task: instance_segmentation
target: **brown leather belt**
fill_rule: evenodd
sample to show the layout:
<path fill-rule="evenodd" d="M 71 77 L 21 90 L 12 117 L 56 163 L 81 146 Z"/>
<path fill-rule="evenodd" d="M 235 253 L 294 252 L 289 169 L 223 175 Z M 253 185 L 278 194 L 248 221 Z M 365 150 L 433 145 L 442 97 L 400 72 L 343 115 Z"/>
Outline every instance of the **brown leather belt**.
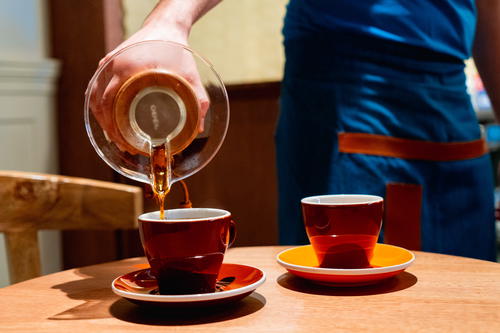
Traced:
<path fill-rule="evenodd" d="M 449 142 L 445 143 L 428 141 L 399 138 L 375 134 L 359 133 L 349 133 L 343 132 L 338 134 L 339 142 L 339 152 L 348 153 L 354 153 L 410 159 L 433 161 L 450 161 L 465 160 L 479 157 L 488 153 L 488 148 L 484 139 L 461 142 Z"/>

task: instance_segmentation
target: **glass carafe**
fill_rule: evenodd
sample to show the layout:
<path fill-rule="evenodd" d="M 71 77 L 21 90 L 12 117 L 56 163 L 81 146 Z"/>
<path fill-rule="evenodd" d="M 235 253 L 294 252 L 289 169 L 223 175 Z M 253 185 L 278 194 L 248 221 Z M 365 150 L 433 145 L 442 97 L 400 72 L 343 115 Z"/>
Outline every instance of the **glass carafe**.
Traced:
<path fill-rule="evenodd" d="M 86 92 L 85 105 L 85 125 L 90 140 L 100 157 L 111 167 L 119 173 L 137 181 L 153 184 L 152 156 L 153 149 L 163 149 L 167 152 L 165 161 L 168 186 L 195 173 L 204 167 L 215 155 L 223 142 L 229 122 L 229 107 L 226 89 L 221 79 L 210 63 L 184 45 L 166 41 L 145 41 L 127 47 L 114 54 L 101 65 L 91 80 Z"/>

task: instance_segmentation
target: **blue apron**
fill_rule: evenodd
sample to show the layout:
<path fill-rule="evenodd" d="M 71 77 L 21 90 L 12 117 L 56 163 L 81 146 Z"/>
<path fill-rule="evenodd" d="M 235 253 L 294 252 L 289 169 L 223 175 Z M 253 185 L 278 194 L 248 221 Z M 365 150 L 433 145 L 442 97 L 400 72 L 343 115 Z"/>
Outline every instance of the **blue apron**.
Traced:
<path fill-rule="evenodd" d="M 463 61 L 455 57 L 423 48 L 351 33 L 330 33 L 319 33 L 285 40 L 286 65 L 282 87 L 281 108 L 276 135 L 277 159 L 279 187 L 279 235 L 281 244 L 303 244 L 308 242 L 301 217 L 300 201 L 303 197 L 321 194 L 359 193 L 386 196 L 387 185 L 392 183 L 413 184 L 421 187 L 420 220 L 420 250 L 492 260 L 496 259 L 493 190 L 493 173 L 488 155 L 460 160 L 441 162 L 353 153 L 339 152 L 338 133 L 364 133 L 415 140 L 438 142 L 466 142 L 480 138 L 480 130 L 466 90 Z"/>

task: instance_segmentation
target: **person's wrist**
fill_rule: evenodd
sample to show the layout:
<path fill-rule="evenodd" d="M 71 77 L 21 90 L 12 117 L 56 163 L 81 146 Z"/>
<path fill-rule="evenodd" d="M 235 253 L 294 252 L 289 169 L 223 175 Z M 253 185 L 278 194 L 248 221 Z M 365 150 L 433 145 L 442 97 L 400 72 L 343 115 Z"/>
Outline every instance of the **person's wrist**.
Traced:
<path fill-rule="evenodd" d="M 147 35 L 149 39 L 168 40 L 184 44 L 186 44 L 188 39 L 190 28 L 182 23 L 162 20 L 158 21 L 154 20 L 144 24 L 141 29 L 143 33 Z"/>
<path fill-rule="evenodd" d="M 187 41 L 191 29 L 192 23 L 189 17 L 185 15 L 181 15 L 175 10 L 159 10 L 151 16 L 147 18 L 143 25 L 142 30 L 149 31 L 152 35 L 156 35 L 157 39 L 159 37 L 174 39 L 174 41 Z"/>

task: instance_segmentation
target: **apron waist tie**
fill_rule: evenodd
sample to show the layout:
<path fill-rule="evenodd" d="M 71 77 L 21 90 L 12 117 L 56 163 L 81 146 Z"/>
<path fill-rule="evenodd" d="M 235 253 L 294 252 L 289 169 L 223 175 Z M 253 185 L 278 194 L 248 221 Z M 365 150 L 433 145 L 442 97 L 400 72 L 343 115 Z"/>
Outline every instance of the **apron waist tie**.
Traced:
<path fill-rule="evenodd" d="M 339 152 L 346 153 L 354 153 L 419 160 L 436 161 L 454 161 L 471 159 L 483 156 L 488 153 L 488 148 L 484 139 L 460 142 L 437 142 L 399 138 L 375 134 L 342 132 L 338 134 L 338 140 Z"/>
<path fill-rule="evenodd" d="M 480 157 L 488 153 L 488 148 L 484 139 L 470 141 L 445 143 L 428 141 L 399 138 L 375 134 L 342 132 L 338 134 L 339 153 L 354 153 L 416 160 L 435 161 L 439 162 L 465 160 Z M 386 185 L 384 229 L 384 243 L 400 246 L 412 250 L 422 250 L 421 227 L 421 210 L 423 189 L 421 184 L 390 183 Z"/>

